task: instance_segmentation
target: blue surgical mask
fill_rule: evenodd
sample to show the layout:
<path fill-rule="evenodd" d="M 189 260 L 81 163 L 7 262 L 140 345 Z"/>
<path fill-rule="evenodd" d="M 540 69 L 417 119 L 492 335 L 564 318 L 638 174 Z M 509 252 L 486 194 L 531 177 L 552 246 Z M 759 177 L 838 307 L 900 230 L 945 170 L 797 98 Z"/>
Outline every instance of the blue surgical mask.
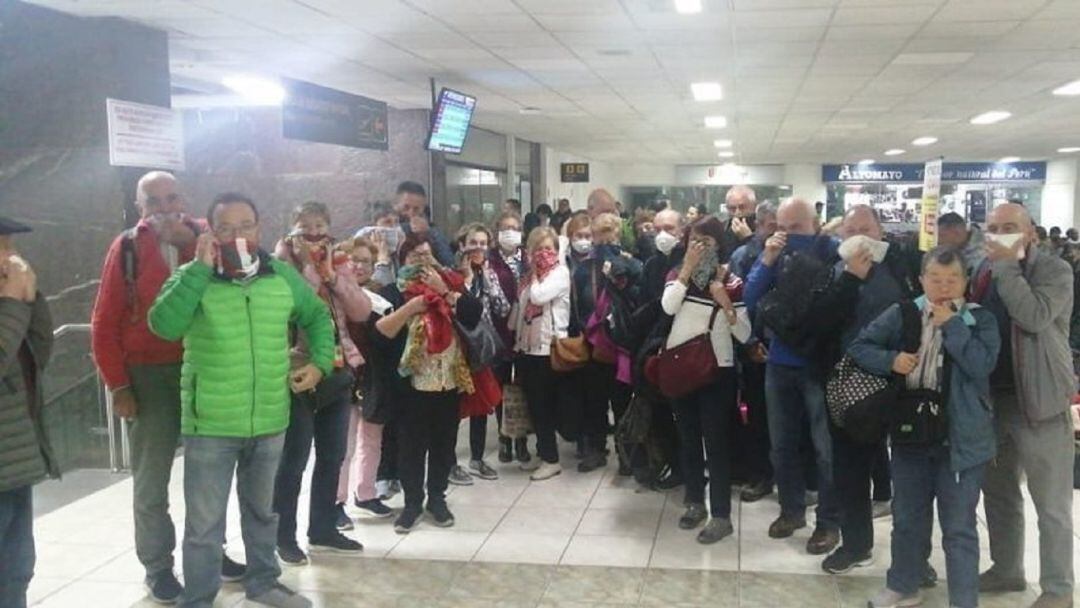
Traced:
<path fill-rule="evenodd" d="M 594 246 L 594 250 L 595 256 L 604 259 L 614 258 L 619 256 L 621 251 L 621 246 L 614 244 L 598 244 Z"/>

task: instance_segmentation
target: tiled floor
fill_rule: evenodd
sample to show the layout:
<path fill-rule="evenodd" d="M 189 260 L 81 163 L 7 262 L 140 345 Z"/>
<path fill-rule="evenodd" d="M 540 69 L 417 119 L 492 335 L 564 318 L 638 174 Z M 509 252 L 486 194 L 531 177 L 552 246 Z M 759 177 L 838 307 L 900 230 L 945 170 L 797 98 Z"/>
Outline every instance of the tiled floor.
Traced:
<path fill-rule="evenodd" d="M 569 466 L 560 477 L 534 484 L 512 465 L 498 465 L 501 479 L 452 489 L 448 500 L 458 523 L 453 529 L 441 529 L 426 525 L 404 538 L 393 533 L 391 520 L 359 520 L 351 535 L 366 545 L 363 558 L 315 556 L 308 567 L 284 569 L 283 581 L 328 607 L 482 607 L 689 606 L 775 608 L 832 608 L 865 606 L 865 597 L 880 586 L 889 561 L 890 519 L 877 521 L 875 565 L 842 578 L 822 574 L 819 559 L 804 553 L 809 527 L 784 542 L 768 539 L 766 529 L 779 510 L 774 496 L 752 505 L 732 504 L 736 534 L 709 548 L 696 543 L 693 534 L 676 528 L 681 509 L 681 491 L 665 494 L 640 490 L 631 480 L 616 476 L 614 468 L 581 476 Z M 35 606 L 80 608 L 151 606 L 141 587 L 142 570 L 134 554 L 131 509 L 131 482 L 128 478 L 35 520 L 39 557 L 30 597 Z M 1034 599 L 1034 591 L 983 599 L 983 607 L 1023 608 Z M 1029 503 L 1027 573 L 1034 580 L 1038 574 L 1034 514 Z M 177 529 L 182 535 L 183 505 L 181 492 L 182 460 L 177 460 L 172 482 Z M 234 496 L 228 528 L 230 554 L 244 557 Z M 217 606 L 246 606 L 241 586 L 225 585 Z M 929 592 L 925 606 L 947 606 L 944 584 Z M 943 555 L 936 536 L 932 564 L 944 575 Z M 984 566 L 988 563 L 985 530 L 979 511 Z M 563 463 L 575 464 L 570 446 L 564 446 Z M 401 496 L 390 503 L 400 508 Z"/>

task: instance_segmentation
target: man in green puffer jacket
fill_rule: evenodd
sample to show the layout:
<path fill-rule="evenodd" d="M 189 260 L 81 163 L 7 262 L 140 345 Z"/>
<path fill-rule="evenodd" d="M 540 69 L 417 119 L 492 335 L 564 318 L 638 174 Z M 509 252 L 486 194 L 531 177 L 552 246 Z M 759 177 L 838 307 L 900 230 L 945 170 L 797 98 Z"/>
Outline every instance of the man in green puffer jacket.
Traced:
<path fill-rule="evenodd" d="M 252 201 L 242 194 L 228 193 L 216 197 L 207 214 L 211 232 L 198 237 L 195 260 L 178 268 L 163 287 L 149 314 L 150 330 L 166 340 L 185 340 L 181 380 L 181 432 L 184 440 L 186 521 L 183 548 L 184 591 L 179 605 L 210 608 L 220 587 L 220 565 L 228 499 L 235 470 L 248 565 L 244 582 L 247 598 L 262 605 L 304 608 L 312 603 L 277 582 L 281 571 L 275 555 L 277 518 L 272 509 L 273 487 L 289 420 L 290 392 L 312 391 L 334 364 L 334 330 L 325 305 L 292 266 L 273 259 L 258 248 L 258 212 Z M 311 364 L 289 373 L 289 333 L 292 325 L 304 331 L 310 342 Z"/>

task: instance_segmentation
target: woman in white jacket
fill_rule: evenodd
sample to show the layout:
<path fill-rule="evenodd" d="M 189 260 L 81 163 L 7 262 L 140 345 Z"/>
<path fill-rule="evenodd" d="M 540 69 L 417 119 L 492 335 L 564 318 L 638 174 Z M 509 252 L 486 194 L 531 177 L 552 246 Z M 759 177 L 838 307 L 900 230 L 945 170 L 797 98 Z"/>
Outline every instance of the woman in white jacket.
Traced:
<path fill-rule="evenodd" d="M 674 400 L 680 440 L 687 509 L 679 521 L 679 527 L 688 530 L 695 529 L 711 515 L 711 519 L 696 539 L 703 544 L 715 543 L 734 532 L 730 517 L 730 464 L 731 426 L 737 404 L 737 382 L 733 338 L 743 342 L 751 335 L 750 323 L 744 305 L 732 303 L 727 268 L 719 265 L 719 248 L 723 231 L 723 224 L 715 217 L 707 216 L 692 225 L 687 235 L 686 254 L 682 266 L 673 272 L 661 298 L 662 309 L 674 319 L 664 348 L 672 348 L 708 332 L 720 371 L 710 383 L 683 397 Z M 705 511 L 705 486 L 704 469 L 708 460 L 710 511 Z"/>
<path fill-rule="evenodd" d="M 533 463 L 523 463 L 522 468 L 535 468 L 530 479 L 537 481 L 551 478 L 561 473 L 556 440 L 556 383 L 551 365 L 550 352 L 552 340 L 567 336 L 570 312 L 570 277 L 568 269 L 558 257 L 558 235 L 550 227 L 538 227 L 531 232 L 527 242 L 526 253 L 530 260 L 530 271 L 522 280 L 515 312 L 516 352 L 515 370 L 524 392 L 537 437 L 537 450 L 540 462 L 537 469 Z"/>

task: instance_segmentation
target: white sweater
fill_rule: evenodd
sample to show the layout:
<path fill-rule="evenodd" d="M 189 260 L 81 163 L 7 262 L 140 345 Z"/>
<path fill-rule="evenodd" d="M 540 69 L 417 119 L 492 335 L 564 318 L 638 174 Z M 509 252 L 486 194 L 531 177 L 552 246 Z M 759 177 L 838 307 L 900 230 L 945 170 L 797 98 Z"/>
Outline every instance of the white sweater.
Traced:
<path fill-rule="evenodd" d="M 667 283 L 661 299 L 661 305 L 665 313 L 674 316 L 672 327 L 664 347 L 671 348 L 688 341 L 708 331 L 710 319 L 713 311 L 717 306 L 713 300 L 687 296 L 687 286 L 677 280 Z M 734 306 L 736 313 L 736 323 L 730 326 L 722 309 L 717 315 L 711 335 L 711 339 L 718 366 L 723 367 L 731 367 L 735 364 L 733 338 L 745 343 L 751 334 L 751 326 L 745 306 L 737 302 Z"/>
<path fill-rule="evenodd" d="M 571 284 L 569 271 L 566 265 L 560 263 L 541 281 L 535 282 L 521 295 L 521 299 L 514 307 L 512 314 L 516 335 L 515 352 L 531 355 L 545 356 L 549 355 L 552 340 L 556 337 L 566 337 L 570 318 L 570 294 Z M 528 322 L 523 318 L 527 301 L 543 309 L 540 315 Z"/>

